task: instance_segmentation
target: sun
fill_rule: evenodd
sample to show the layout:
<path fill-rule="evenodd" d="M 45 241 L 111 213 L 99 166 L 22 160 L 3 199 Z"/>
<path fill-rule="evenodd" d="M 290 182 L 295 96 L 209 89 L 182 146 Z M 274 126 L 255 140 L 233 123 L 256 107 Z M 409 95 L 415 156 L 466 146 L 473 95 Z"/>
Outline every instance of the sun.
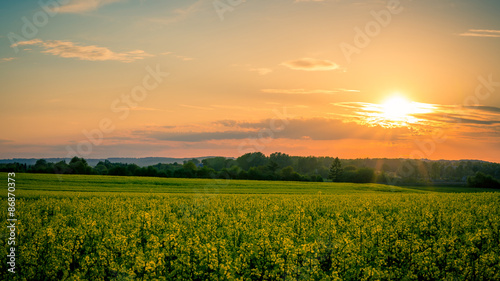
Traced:
<path fill-rule="evenodd" d="M 393 121 L 403 121 L 408 118 L 409 114 L 414 113 L 415 109 L 415 105 L 408 100 L 400 96 L 394 96 L 385 101 L 381 106 L 381 114 L 385 119 Z"/>
<path fill-rule="evenodd" d="M 418 117 L 418 114 L 424 114 L 432 112 L 433 106 L 429 104 L 420 103 L 412 101 L 407 99 L 401 95 L 397 94 L 389 98 L 384 102 L 378 106 L 378 109 L 374 115 L 373 113 L 374 121 L 380 125 L 384 127 L 398 127 L 407 126 L 418 123 L 421 121 Z"/>

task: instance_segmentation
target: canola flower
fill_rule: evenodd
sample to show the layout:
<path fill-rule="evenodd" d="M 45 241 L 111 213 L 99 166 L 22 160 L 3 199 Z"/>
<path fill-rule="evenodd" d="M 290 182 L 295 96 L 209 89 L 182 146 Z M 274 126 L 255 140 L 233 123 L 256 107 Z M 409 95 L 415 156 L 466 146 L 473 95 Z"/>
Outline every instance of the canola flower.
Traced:
<path fill-rule="evenodd" d="M 254 195 L 219 195 L 202 202 L 204 206 L 197 206 L 192 196 L 180 195 L 100 196 L 38 196 L 19 198 L 19 217 L 23 219 L 19 227 L 19 273 L 15 276 L 7 276 L 5 261 L 7 246 L 1 248 L 0 279 L 7 280 L 303 280 L 500 280 L 500 195 L 493 193 L 471 194 L 387 194 L 345 195 L 287 195 L 274 196 Z"/>

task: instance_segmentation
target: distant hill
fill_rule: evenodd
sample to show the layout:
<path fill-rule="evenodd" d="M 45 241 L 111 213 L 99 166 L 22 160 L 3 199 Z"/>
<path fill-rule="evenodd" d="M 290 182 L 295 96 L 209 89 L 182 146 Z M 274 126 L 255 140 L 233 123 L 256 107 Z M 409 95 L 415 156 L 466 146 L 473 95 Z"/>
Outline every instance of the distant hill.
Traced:
<path fill-rule="evenodd" d="M 141 167 L 146 167 L 151 165 L 155 165 L 159 163 L 172 164 L 176 162 L 181 164 L 185 161 L 190 160 L 194 158 L 178 158 L 156 157 L 148 157 L 144 158 L 118 158 L 96 159 L 85 159 L 89 165 L 94 167 L 101 161 L 109 160 L 112 163 L 120 163 L 135 164 Z M 14 158 L 12 159 L 0 159 L 0 164 L 19 163 L 21 164 L 34 165 L 39 158 Z M 49 162 L 56 163 L 63 160 L 69 163 L 72 158 L 42 158 Z M 207 158 L 212 158 L 217 156 L 207 156 L 203 157 L 195 157 L 200 161 Z"/>

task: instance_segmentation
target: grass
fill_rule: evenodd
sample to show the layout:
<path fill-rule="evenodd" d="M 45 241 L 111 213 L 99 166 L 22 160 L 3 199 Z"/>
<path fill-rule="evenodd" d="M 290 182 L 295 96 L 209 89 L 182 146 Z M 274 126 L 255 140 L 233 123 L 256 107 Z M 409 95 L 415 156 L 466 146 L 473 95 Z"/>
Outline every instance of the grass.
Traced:
<path fill-rule="evenodd" d="M 102 176 L 98 175 L 63 175 L 18 173 L 16 177 L 16 192 L 20 195 L 35 192 L 55 195 L 62 192 L 93 192 L 116 193 L 141 193 L 208 194 L 319 194 L 348 194 L 397 192 L 398 193 L 421 193 L 426 191 L 413 188 L 401 187 L 377 184 L 334 183 L 270 181 L 230 180 L 208 179 L 187 179 L 143 177 Z M 0 178 L 7 178 L 7 173 L 0 173 Z"/>
<path fill-rule="evenodd" d="M 482 192 L 496 192 L 500 190 L 480 188 L 432 186 L 408 186 L 402 187 L 379 184 L 368 184 L 317 182 L 264 181 L 209 179 L 190 179 L 143 177 L 106 176 L 96 175 L 65 175 L 18 173 L 16 177 L 16 195 L 21 196 L 31 194 L 60 195 L 70 193 L 94 192 L 114 194 L 119 193 L 131 194 L 135 193 L 139 194 L 150 193 L 160 194 L 164 193 L 171 194 L 294 194 L 316 194 L 321 193 L 327 195 L 356 194 L 399 193 L 459 193 Z M 0 178 L 7 178 L 7 173 L 0 173 Z M 6 197 L 6 189 L 2 189 L 1 195 Z"/>

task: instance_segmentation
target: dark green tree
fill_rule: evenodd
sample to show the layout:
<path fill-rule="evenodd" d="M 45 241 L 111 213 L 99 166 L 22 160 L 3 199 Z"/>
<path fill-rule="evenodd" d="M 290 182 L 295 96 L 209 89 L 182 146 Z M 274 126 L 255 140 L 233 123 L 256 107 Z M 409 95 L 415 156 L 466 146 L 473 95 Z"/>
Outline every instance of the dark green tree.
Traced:
<path fill-rule="evenodd" d="M 361 168 L 357 170 L 356 182 L 359 183 L 369 183 L 374 182 L 375 178 L 375 174 L 374 169 L 370 168 Z"/>
<path fill-rule="evenodd" d="M 275 161 L 271 160 L 270 160 L 267 166 L 267 167 L 269 170 L 270 171 L 274 174 L 279 167 L 279 166 Z"/>
<path fill-rule="evenodd" d="M 47 161 L 44 159 L 38 159 L 35 164 L 32 168 L 32 171 L 35 173 L 47 173 L 48 165 Z"/>
<path fill-rule="evenodd" d="M 467 183 L 469 187 L 488 188 L 500 188 L 500 181 L 494 178 L 490 175 L 485 174 L 481 172 L 477 172 L 474 176 L 469 176 L 467 179 Z"/>
<path fill-rule="evenodd" d="M 280 169 L 284 168 L 293 164 L 292 158 L 287 154 L 279 152 L 274 152 L 276 153 L 272 153 L 269 157 L 270 161 L 273 161 L 278 164 L 278 165 Z"/>
<path fill-rule="evenodd" d="M 237 158 L 237 162 L 239 167 L 245 170 L 249 170 L 251 167 L 255 167 L 259 166 L 266 165 L 268 160 L 266 156 L 263 153 L 259 152 L 256 152 L 252 153 L 248 153 L 241 156 Z"/>
<path fill-rule="evenodd" d="M 328 178 L 334 182 L 339 182 L 342 180 L 343 170 L 342 165 L 338 157 L 336 157 L 332 163 L 331 168 L 330 166 L 329 176 Z"/>
<path fill-rule="evenodd" d="M 71 173 L 76 174 L 91 174 L 91 172 L 92 168 L 88 165 L 87 161 L 83 158 L 79 158 L 75 156 L 75 157 L 72 158 L 69 164 L 69 168 L 71 169 Z"/>

